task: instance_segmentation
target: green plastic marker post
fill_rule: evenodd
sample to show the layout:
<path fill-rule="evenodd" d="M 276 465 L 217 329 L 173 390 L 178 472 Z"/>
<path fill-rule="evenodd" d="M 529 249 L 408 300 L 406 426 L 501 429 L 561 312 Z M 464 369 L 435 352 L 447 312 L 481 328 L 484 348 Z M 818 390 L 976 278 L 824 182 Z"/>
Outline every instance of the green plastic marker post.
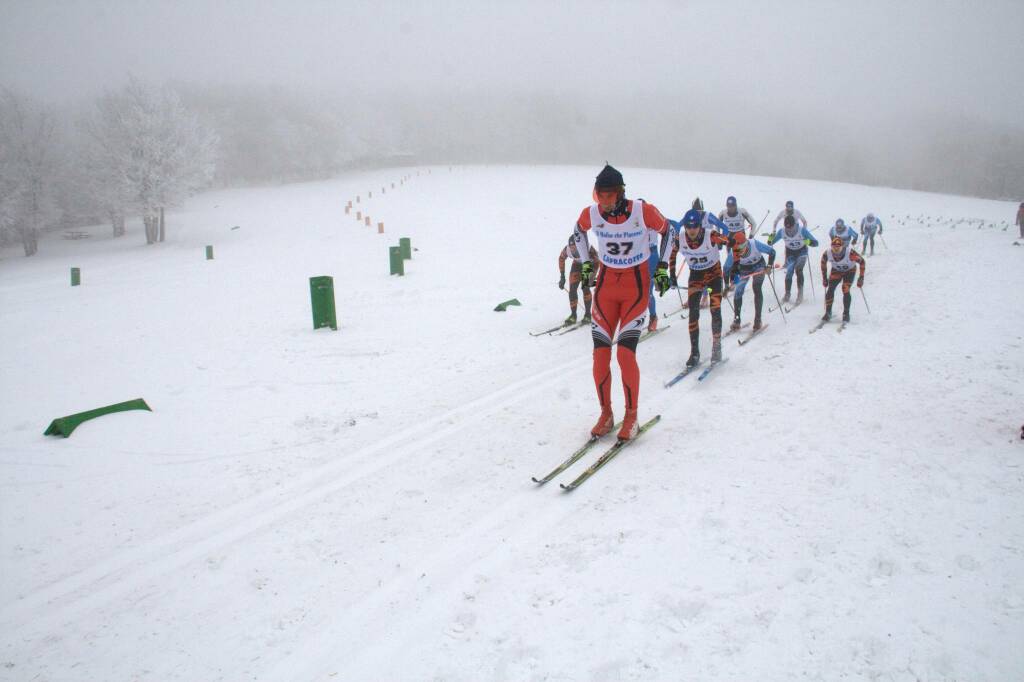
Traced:
<path fill-rule="evenodd" d="M 80 286 L 80 268 L 76 267 L 72 267 L 70 272 L 71 280 L 71 286 Z"/>
<path fill-rule="evenodd" d="M 401 253 L 401 248 L 397 246 L 389 247 L 390 269 L 390 274 L 404 276 L 404 260 Z"/>
<path fill-rule="evenodd" d="M 213 260 L 214 258 L 213 250 L 213 246 L 208 244 L 205 248 L 206 256 L 206 260 Z"/>
<path fill-rule="evenodd" d="M 319 329 L 325 326 L 337 331 L 335 300 L 333 285 L 333 278 L 329 276 L 310 277 L 310 287 L 313 321 L 313 329 Z"/>
<path fill-rule="evenodd" d="M 399 247 L 401 251 L 401 255 L 403 259 L 411 259 L 411 239 L 407 237 L 404 237 L 399 239 Z"/>

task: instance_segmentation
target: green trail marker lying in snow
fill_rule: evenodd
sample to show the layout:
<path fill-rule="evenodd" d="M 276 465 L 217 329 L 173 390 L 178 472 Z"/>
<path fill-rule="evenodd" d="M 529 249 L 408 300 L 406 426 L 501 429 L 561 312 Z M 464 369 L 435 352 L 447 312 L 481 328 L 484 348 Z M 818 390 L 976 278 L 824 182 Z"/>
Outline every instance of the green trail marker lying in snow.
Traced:
<path fill-rule="evenodd" d="M 93 418 L 117 412 L 132 410 L 140 410 L 153 411 L 142 398 L 132 400 L 54 419 L 44 433 L 44 435 L 58 435 L 67 438 L 80 424 Z"/>
<path fill-rule="evenodd" d="M 512 305 L 519 306 L 523 305 L 515 298 L 514 298 L 501 303 L 493 309 L 496 311 L 502 312 L 506 311 L 507 307 Z"/>

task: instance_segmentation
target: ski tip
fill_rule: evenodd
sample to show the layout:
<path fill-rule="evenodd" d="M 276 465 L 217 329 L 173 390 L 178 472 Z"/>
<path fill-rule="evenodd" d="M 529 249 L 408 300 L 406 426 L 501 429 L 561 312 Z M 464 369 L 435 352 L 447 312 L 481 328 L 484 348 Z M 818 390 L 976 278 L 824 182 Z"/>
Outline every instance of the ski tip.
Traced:
<path fill-rule="evenodd" d="M 541 484 L 539 483 L 543 482 L 535 477 L 531 477 L 531 479 L 534 483 Z"/>

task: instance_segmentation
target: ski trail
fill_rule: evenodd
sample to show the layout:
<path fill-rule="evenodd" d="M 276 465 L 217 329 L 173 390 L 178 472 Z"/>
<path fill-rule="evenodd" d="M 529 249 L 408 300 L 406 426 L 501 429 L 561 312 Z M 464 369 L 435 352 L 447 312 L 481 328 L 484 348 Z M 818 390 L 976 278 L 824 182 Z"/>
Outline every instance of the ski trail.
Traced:
<path fill-rule="evenodd" d="M 525 484 L 511 496 L 464 531 L 455 547 L 443 545 L 413 565 L 402 576 L 387 583 L 380 589 L 338 608 L 344 611 L 359 614 L 359 618 L 336 618 L 320 624 L 313 635 L 301 642 L 261 675 L 270 680 L 323 679 L 340 672 L 347 677 L 365 661 L 369 670 L 374 670 L 373 662 L 386 657 L 396 646 L 413 637 L 423 624 L 437 617 L 435 605 L 451 603 L 453 595 L 475 574 L 491 574 L 512 557 L 518 547 L 545 537 L 590 501 L 584 496 L 575 501 L 549 488 L 541 490 Z M 536 505 L 537 495 L 544 495 L 543 506 Z M 364 679 L 358 674 L 352 679 Z"/>
<path fill-rule="evenodd" d="M 352 465 L 349 460 L 331 462 L 303 475 L 298 481 L 266 491 L 154 540 L 106 559 L 85 570 L 57 581 L 4 606 L 0 614 L 0 620 L 11 633 L 30 624 L 39 629 L 55 628 L 74 616 L 95 608 L 194 560 L 267 527 L 334 492 L 375 473 L 430 444 L 452 435 L 484 419 L 496 411 L 526 399 L 561 379 L 566 368 L 589 361 L 589 356 L 539 372 L 356 451 L 351 457 L 368 459 L 367 463 Z"/>

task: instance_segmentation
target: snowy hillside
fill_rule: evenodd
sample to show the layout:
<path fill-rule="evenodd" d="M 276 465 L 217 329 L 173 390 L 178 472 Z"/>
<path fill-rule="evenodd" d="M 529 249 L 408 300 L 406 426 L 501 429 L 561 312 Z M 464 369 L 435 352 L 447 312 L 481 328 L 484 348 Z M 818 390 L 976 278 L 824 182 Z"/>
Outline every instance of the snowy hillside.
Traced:
<path fill-rule="evenodd" d="M 1024 399 L 1023 246 L 1014 246 L 1013 203 L 819 182 L 623 168 L 629 196 L 646 198 L 677 219 L 697 194 L 717 213 L 730 193 L 758 219 L 792 199 L 814 227 L 875 212 L 884 220 L 886 243 L 867 263 L 868 314 L 855 291 L 850 327 L 806 333 L 822 313 L 816 249 L 811 259 L 818 295 L 743 348 L 729 338 L 724 365 L 705 383 L 661 384 L 681 368 L 690 347 L 683 319 L 639 347 L 641 419 L 661 413 L 662 422 L 574 493 L 532 483 L 581 443 L 598 414 L 587 332 L 530 338 L 567 315 L 566 293 L 557 289 L 557 256 L 589 195 L 596 167 L 439 167 L 354 174 L 329 182 L 205 193 L 168 217 L 168 243 L 147 247 L 138 229 L 115 241 L 99 226 L 87 240 L 47 240 L 31 260 L 10 249 L 0 257 L 0 680 L 990 680 L 1024 680 Z M 139 397 L 154 408 L 89 420 L 65 440 L 41 435 L 52 418 Z M 340 330 L 312 330 L 308 279 L 333 275 Z M 387 249 L 407 235 L 415 250 L 403 277 L 389 276 Z M 343 211 L 359 195 L 357 209 L 386 224 L 383 236 Z M 672 290 L 657 302 L 663 312 L 680 305 Z M 498 314 L 493 306 L 515 296 L 523 305 Z M 70 267 L 81 267 L 82 287 L 69 287 Z M 590 456 L 557 480 L 566 482 L 594 458 Z M 618 382 L 612 393 L 619 417 L 623 399 Z M 711 320 L 701 318 L 705 354 Z"/>

